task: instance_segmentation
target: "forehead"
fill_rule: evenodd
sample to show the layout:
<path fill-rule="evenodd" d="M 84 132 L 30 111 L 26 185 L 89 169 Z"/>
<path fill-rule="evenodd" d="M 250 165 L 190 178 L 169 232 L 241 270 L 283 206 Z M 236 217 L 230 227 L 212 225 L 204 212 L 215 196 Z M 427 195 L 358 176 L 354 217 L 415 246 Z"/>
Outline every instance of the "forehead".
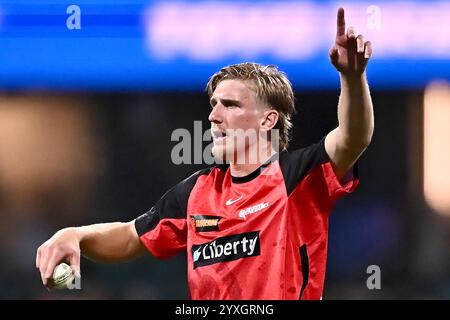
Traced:
<path fill-rule="evenodd" d="M 233 79 L 231 80 L 224 80 L 218 83 L 217 87 L 215 89 L 211 98 L 222 99 L 229 99 L 241 101 L 253 99 L 255 96 L 254 91 L 250 89 L 248 84 L 241 80 Z"/>

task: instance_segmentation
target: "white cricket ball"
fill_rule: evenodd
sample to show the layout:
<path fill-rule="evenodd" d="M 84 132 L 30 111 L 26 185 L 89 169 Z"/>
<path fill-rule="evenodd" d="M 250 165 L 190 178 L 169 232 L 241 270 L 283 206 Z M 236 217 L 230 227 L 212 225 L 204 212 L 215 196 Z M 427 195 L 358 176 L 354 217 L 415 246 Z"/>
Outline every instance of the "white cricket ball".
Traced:
<path fill-rule="evenodd" d="M 53 273 L 52 278 L 50 281 L 50 287 L 56 289 L 67 289 L 69 284 L 73 283 L 74 277 L 74 273 L 72 269 L 69 265 L 65 263 L 60 263 L 62 264 L 57 265 Z"/>

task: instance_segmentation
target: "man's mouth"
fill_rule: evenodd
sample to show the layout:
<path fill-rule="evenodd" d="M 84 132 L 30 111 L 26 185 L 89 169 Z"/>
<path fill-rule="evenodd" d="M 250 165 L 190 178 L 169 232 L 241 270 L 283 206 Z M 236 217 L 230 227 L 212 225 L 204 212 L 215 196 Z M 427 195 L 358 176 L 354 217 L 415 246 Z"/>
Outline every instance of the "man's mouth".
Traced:
<path fill-rule="evenodd" d="M 212 135 L 215 140 L 218 139 L 227 137 L 226 136 L 226 130 L 223 130 L 217 129 L 212 131 Z"/>

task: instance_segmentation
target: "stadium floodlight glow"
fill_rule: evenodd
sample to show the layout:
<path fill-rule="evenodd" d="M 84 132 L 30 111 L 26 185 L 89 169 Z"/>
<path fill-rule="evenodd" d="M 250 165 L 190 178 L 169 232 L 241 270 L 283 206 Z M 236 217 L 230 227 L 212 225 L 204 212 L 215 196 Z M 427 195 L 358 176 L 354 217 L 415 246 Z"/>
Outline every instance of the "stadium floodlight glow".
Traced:
<path fill-rule="evenodd" d="M 432 209 L 441 214 L 450 216 L 450 169 L 449 165 L 450 161 L 450 84 L 443 82 L 437 82 L 428 86 L 425 92 L 424 101 L 424 170 L 424 193 L 426 201 Z"/>
<path fill-rule="evenodd" d="M 84 0 L 55 7 L 55 1 L 18 0 L 0 1 L 0 36 L 2 43 L 0 50 L 0 87 L 6 90 L 93 90 L 97 91 L 132 90 L 170 91 L 174 90 L 203 91 L 207 79 L 215 72 L 226 65 L 248 61 L 276 65 L 287 74 L 296 89 L 307 90 L 338 90 L 338 79 L 328 59 L 328 52 L 335 38 L 336 11 L 339 6 L 345 7 L 347 26 L 354 25 L 356 34 L 362 34 L 373 43 L 373 55 L 367 73 L 373 89 L 422 88 L 437 77 L 450 80 L 450 28 L 446 27 L 450 18 L 450 1 L 443 0 L 387 1 L 347 1 L 341 2 L 317 0 L 296 1 L 260 0 L 230 1 L 179 0 L 173 1 L 149 0 Z M 79 24 L 74 19 L 76 14 L 66 8 L 68 4 L 80 7 Z"/>
<path fill-rule="evenodd" d="M 430 58 L 439 59 L 450 58 L 450 28 L 443 27 L 450 21 L 450 3 L 444 1 L 428 2 L 383 1 L 372 5 L 366 2 L 322 3 L 316 1 L 296 2 L 287 1 L 253 2 L 228 1 L 216 2 L 182 2 L 156 2 L 149 5 L 145 20 L 146 40 L 149 54 L 163 60 L 181 58 L 205 62 L 237 56 L 251 60 L 267 54 L 282 60 L 302 60 L 309 59 L 323 52 L 327 52 L 334 35 L 335 12 L 338 6 L 345 7 L 347 20 L 358 27 L 356 31 L 372 41 L 376 49 L 376 58 Z"/>

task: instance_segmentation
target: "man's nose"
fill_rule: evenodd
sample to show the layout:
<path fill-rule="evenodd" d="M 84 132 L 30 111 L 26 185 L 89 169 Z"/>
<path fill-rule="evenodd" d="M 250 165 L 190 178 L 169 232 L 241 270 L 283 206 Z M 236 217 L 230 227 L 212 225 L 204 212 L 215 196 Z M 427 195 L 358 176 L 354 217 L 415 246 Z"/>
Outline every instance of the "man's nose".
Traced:
<path fill-rule="evenodd" d="M 215 123 L 217 124 L 222 122 L 222 120 L 220 114 L 220 106 L 216 105 L 217 106 L 213 107 L 210 113 L 208 118 L 211 123 Z"/>

